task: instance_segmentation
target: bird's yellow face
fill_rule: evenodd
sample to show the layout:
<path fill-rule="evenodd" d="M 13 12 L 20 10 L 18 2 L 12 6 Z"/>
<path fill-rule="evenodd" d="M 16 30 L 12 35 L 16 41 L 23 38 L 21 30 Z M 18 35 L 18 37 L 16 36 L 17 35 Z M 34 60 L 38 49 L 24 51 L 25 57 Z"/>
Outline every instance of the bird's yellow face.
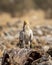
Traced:
<path fill-rule="evenodd" d="M 23 30 L 29 30 L 30 28 L 29 22 L 26 20 L 24 21 Z"/>
<path fill-rule="evenodd" d="M 29 25 L 29 23 L 26 19 L 24 22 L 24 25 Z"/>

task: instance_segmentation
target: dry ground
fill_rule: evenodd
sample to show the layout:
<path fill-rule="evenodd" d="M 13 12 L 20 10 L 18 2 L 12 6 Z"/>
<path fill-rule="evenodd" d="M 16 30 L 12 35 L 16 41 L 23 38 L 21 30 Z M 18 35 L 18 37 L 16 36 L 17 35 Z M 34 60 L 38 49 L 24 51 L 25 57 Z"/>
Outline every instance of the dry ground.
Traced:
<path fill-rule="evenodd" d="M 34 10 L 30 11 L 23 16 L 19 17 L 16 17 L 12 18 L 10 14 L 6 13 L 1 13 L 0 16 L 0 25 L 4 25 L 8 22 L 12 23 L 12 24 L 18 20 L 23 20 L 21 21 L 25 20 L 28 20 L 30 23 L 32 29 L 34 27 L 32 26 L 41 25 L 51 25 L 52 27 L 52 20 L 47 20 L 44 18 L 45 16 L 44 12 L 40 10 L 38 11 L 32 11 Z M 6 43 L 9 45 L 6 45 L 8 50 L 8 48 L 13 48 L 13 46 L 8 43 L 10 42 Z M 1 57 L 3 53 L 0 51 L 0 57 Z M 7 28 L 6 27 L 6 29 L 7 29 Z M 15 39 L 15 41 L 16 41 L 16 40 Z M 6 41 L 5 40 L 5 42 L 6 42 Z M 37 48 L 36 49 L 37 51 Z"/>

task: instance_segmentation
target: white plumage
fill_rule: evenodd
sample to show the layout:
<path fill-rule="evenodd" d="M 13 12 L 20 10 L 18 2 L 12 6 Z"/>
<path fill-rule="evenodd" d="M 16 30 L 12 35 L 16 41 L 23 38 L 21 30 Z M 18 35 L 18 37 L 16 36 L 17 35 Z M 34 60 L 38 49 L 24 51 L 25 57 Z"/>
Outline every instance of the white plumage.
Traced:
<path fill-rule="evenodd" d="M 33 40 L 33 33 L 28 24 L 24 24 L 23 30 L 20 33 L 19 39 L 23 42 L 21 44 L 24 45 L 24 48 L 26 43 L 28 43 L 30 45 L 31 41 Z M 23 44 L 22 44 L 23 43 Z"/>

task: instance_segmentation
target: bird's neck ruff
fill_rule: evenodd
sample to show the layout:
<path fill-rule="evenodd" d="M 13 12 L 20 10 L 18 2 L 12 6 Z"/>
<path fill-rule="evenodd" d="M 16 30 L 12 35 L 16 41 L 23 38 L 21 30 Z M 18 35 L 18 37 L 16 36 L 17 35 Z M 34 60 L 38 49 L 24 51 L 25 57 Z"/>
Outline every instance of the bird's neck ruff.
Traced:
<path fill-rule="evenodd" d="M 25 31 L 29 31 L 30 29 L 30 28 L 27 24 L 25 27 Z"/>
<path fill-rule="evenodd" d="M 23 25 L 23 31 L 30 30 L 30 26 L 27 24 L 25 25 Z"/>

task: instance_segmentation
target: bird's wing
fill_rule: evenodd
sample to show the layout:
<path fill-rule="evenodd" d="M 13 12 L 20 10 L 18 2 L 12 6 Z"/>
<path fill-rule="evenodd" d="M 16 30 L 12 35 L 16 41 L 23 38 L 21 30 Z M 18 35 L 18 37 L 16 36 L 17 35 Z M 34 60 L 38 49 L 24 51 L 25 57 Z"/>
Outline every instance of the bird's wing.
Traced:
<path fill-rule="evenodd" d="M 30 32 L 30 39 L 33 40 L 33 33 L 31 29 Z"/>
<path fill-rule="evenodd" d="M 21 31 L 19 37 L 20 40 L 23 40 L 24 36 L 23 31 Z"/>

